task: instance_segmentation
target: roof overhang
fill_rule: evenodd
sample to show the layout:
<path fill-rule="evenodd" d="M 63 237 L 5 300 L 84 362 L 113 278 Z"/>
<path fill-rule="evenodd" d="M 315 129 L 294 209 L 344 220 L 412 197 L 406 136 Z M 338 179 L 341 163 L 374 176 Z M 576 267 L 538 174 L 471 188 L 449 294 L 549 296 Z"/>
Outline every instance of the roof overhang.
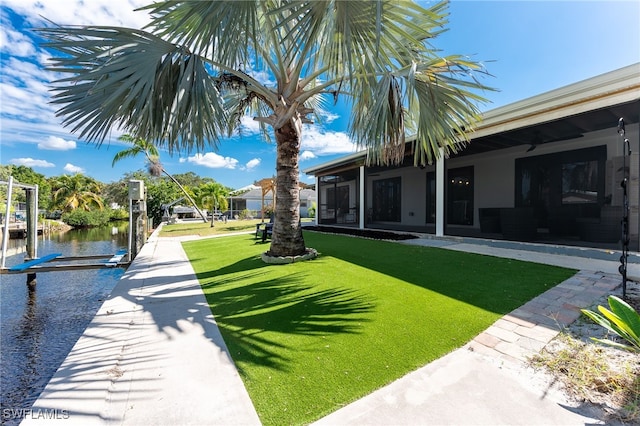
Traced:
<path fill-rule="evenodd" d="M 310 167 L 304 170 L 304 173 L 311 175 L 322 174 L 328 174 L 350 168 L 358 167 L 364 164 L 367 154 L 367 150 L 363 150 L 358 152 L 347 155 L 325 163 Z"/>
<path fill-rule="evenodd" d="M 640 62 L 632 65 L 498 108 L 483 113 L 481 122 L 476 129 L 468 134 L 469 143 L 455 155 L 462 156 L 474 154 L 521 145 L 557 142 L 581 137 L 587 133 L 617 126 L 618 120 L 622 117 L 629 124 L 640 122 Z M 364 150 L 303 170 L 308 174 L 322 175 L 364 164 L 368 151 Z M 415 138 L 408 138 L 409 142 Z"/>
<path fill-rule="evenodd" d="M 458 155 L 467 155 L 537 142 L 542 143 L 556 142 L 581 137 L 587 133 L 617 126 L 619 119 L 623 117 L 627 124 L 638 123 L 640 119 L 640 62 L 626 67 L 489 111 L 483 114 L 482 121 L 476 130 L 468 135 L 470 142 Z"/>

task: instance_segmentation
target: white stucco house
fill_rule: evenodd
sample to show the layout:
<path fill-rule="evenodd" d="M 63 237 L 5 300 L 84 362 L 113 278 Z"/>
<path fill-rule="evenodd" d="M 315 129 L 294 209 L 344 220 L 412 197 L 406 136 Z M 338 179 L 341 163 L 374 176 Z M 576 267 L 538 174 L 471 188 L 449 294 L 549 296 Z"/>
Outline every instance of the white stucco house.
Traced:
<path fill-rule="evenodd" d="M 229 199 L 229 208 L 233 216 L 246 209 L 251 212 L 253 216 L 259 218 L 261 213 L 263 198 L 262 189 L 257 186 L 252 186 L 247 188 L 248 190 L 237 195 L 232 195 Z M 308 217 L 308 210 L 316 201 L 316 192 L 312 189 L 300 189 L 300 213 L 301 217 Z M 270 191 L 264 194 L 264 205 L 267 206 L 273 205 L 273 193 Z"/>
<path fill-rule="evenodd" d="M 305 173 L 315 175 L 318 201 L 317 225 L 391 229 L 430 233 L 438 236 L 459 235 L 542 242 L 551 241 L 577 245 L 615 247 L 620 245 L 625 191 L 621 184 L 626 175 L 626 199 L 629 205 L 628 226 L 631 250 L 638 250 L 640 217 L 639 213 L 640 89 L 640 63 L 629 66 L 486 112 L 480 125 L 469 136 L 471 142 L 449 158 L 440 157 L 436 163 L 423 168 L 414 166 L 409 141 L 404 164 L 392 167 L 366 166 L 367 152 L 363 151 L 306 169 Z M 621 118 L 625 132 L 617 131 Z"/>

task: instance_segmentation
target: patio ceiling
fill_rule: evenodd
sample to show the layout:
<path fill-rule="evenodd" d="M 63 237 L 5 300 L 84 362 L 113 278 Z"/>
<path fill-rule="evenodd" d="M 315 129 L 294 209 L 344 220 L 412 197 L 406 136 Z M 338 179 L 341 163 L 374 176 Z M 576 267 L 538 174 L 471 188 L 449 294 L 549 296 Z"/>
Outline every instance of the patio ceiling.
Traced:
<path fill-rule="evenodd" d="M 631 102 L 620 104 L 562 118 L 555 120 L 481 137 L 477 138 L 472 138 L 470 143 L 460 152 L 456 155 L 457 157 L 476 154 L 522 145 L 530 146 L 563 141 L 579 138 L 590 132 L 616 127 L 620 118 L 624 118 L 626 124 L 638 123 L 640 119 L 640 99 Z"/>
<path fill-rule="evenodd" d="M 521 146 L 524 152 L 534 144 L 535 146 L 580 138 L 591 132 L 607 129 L 615 129 L 621 117 L 627 125 L 640 123 L 640 62 L 629 66 L 507 105 L 483 113 L 483 121 L 469 136 L 470 142 L 454 156 L 459 157 Z M 320 176 L 352 169 L 363 164 L 366 158 L 366 151 L 362 151 L 306 169 L 305 173 Z M 408 166 L 414 162 L 409 148 L 403 165 Z M 370 169 L 383 170 L 384 166 Z"/>

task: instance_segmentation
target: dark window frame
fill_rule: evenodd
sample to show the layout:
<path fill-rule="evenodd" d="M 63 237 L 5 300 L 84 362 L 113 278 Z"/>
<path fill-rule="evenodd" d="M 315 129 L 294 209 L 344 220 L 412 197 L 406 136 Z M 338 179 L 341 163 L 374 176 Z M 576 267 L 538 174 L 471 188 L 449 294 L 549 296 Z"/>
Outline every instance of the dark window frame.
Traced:
<path fill-rule="evenodd" d="M 447 224 L 454 225 L 468 225 L 473 226 L 474 222 L 474 199 L 475 195 L 474 180 L 474 166 L 465 166 L 447 170 L 446 201 L 447 210 L 446 214 L 447 218 Z"/>
<path fill-rule="evenodd" d="M 386 222 L 401 222 L 402 218 L 401 212 L 402 196 L 402 177 L 394 177 L 390 178 L 372 180 L 372 216 L 373 221 Z"/>

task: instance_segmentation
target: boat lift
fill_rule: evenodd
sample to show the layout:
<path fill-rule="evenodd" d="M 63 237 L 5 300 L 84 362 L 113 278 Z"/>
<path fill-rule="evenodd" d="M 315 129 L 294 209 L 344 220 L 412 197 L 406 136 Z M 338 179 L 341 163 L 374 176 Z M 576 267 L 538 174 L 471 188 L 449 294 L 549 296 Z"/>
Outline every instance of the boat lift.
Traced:
<path fill-rule="evenodd" d="M 18 183 L 10 176 L 8 182 L 0 181 L 0 184 L 7 185 L 6 209 L 3 226 L 0 274 L 27 274 L 27 285 L 31 290 L 35 289 L 36 272 L 66 271 L 111 268 L 118 267 L 127 268 L 130 264 L 131 236 L 130 240 L 129 249 L 120 250 L 114 254 L 75 256 L 64 256 L 60 253 L 52 253 L 38 258 L 37 251 L 37 228 L 38 206 L 38 185 L 30 185 Z M 26 257 L 24 263 L 9 267 L 5 266 L 7 250 L 7 245 L 9 238 L 9 219 L 11 198 L 14 186 L 25 190 L 27 203 Z M 50 262 L 66 262 L 61 264 L 54 265 Z M 68 262 L 81 262 L 79 263 L 66 263 Z"/>

